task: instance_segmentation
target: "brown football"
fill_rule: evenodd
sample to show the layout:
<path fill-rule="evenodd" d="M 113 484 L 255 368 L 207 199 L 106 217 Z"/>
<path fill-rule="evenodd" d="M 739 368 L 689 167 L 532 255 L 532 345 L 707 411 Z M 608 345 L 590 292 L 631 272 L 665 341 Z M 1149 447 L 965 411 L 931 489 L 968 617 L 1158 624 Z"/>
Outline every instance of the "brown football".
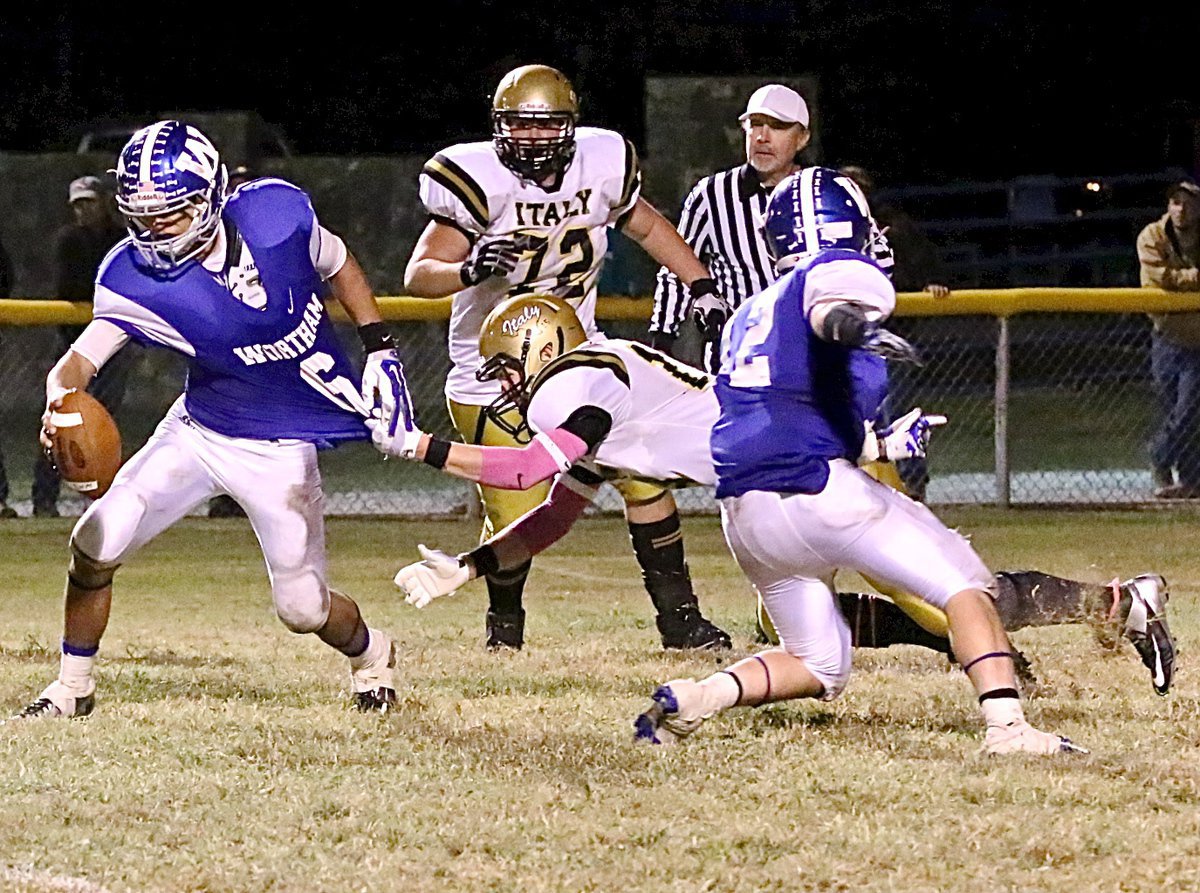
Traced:
<path fill-rule="evenodd" d="M 67 486 L 89 498 L 95 499 L 107 492 L 121 463 L 122 453 L 120 433 L 111 415 L 101 403 L 86 392 L 76 390 L 67 393 L 63 398 L 60 407 L 52 412 L 51 423 L 57 429 L 53 439 L 53 457 L 63 481 Z"/>

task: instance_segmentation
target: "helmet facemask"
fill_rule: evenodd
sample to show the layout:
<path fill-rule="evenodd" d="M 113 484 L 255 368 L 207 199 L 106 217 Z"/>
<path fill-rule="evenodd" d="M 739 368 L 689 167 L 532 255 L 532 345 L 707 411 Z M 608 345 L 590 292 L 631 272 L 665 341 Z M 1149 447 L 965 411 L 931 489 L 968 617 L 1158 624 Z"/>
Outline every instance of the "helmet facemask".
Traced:
<path fill-rule="evenodd" d="M 123 216 L 133 244 L 147 264 L 156 270 L 169 270 L 205 253 L 218 235 L 226 185 L 226 170 L 211 142 L 194 128 L 175 121 L 166 121 L 144 128 L 134 135 L 122 151 L 115 172 L 117 183 L 116 203 Z M 154 221 L 179 214 L 187 215 L 190 219 L 182 233 L 155 233 Z"/>
<path fill-rule="evenodd" d="M 501 163 L 520 177 L 538 183 L 561 176 L 570 164 L 575 154 L 575 128 L 579 113 L 578 99 L 568 79 L 560 71 L 544 65 L 526 65 L 509 72 L 498 85 L 492 104 L 493 145 Z"/>
<path fill-rule="evenodd" d="M 494 111 L 493 116 L 493 144 L 501 162 L 520 177 L 536 182 L 559 175 L 566 170 L 575 155 L 575 117 L 568 113 L 551 112 L 539 113 Z M 515 131 L 552 130 L 557 133 L 553 136 L 515 136 Z"/>

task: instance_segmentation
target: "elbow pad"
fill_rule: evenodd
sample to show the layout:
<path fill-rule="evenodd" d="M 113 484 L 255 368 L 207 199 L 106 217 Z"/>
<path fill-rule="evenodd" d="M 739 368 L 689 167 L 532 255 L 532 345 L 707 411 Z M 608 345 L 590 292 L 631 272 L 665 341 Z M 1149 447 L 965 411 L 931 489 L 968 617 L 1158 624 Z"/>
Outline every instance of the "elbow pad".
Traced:
<path fill-rule="evenodd" d="M 838 303 L 829 310 L 820 322 L 817 334 L 823 340 L 851 347 L 858 347 L 862 345 L 873 328 L 862 307 L 851 303 Z"/>

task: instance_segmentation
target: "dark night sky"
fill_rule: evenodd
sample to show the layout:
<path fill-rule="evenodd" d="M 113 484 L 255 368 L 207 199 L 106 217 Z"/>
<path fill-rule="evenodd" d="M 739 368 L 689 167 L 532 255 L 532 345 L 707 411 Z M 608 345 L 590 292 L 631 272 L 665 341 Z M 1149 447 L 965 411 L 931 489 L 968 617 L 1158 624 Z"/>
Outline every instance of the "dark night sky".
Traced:
<path fill-rule="evenodd" d="M 928 183 L 947 178 L 987 179 L 1034 173 L 1109 174 L 1194 166 L 1194 122 L 1200 118 L 1200 73 L 1194 44 L 1200 22 L 1192 5 L 1106 15 L 1100 2 L 1065 3 L 873 2 L 721 2 L 514 3 L 442 1 L 422 4 L 389 4 L 391 20 L 380 19 L 377 5 L 325 4 L 322 12 L 302 19 L 256 14 L 252 4 L 212 26 L 200 26 L 213 13 L 210 5 L 174 4 L 172 21 L 140 20 L 134 4 L 105 4 L 102 19 L 54 11 L 52 3 L 26 14 L 7 11 L 0 20 L 0 64 L 6 107 L 0 123 L 0 149 L 14 151 L 72 149 L 83 122 L 108 116 L 152 119 L 165 110 L 256 109 L 283 130 L 299 152 L 329 154 L 424 152 L 486 132 L 488 99 L 498 77 L 514 65 L 537 60 L 560 67 L 574 80 L 583 98 L 585 123 L 617 128 L 642 145 L 644 74 L 743 74 L 793 72 L 817 76 L 826 161 L 858 161 L 889 178 Z"/>

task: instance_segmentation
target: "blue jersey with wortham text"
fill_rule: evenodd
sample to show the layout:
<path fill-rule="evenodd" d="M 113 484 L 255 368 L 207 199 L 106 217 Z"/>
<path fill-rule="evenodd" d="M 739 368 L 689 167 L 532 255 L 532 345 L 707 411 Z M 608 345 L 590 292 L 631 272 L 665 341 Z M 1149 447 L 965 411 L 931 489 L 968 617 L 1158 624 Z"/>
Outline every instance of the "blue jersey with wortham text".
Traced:
<path fill-rule="evenodd" d="M 228 436 L 265 440 L 293 438 L 328 446 L 347 440 L 365 439 L 366 430 L 359 412 L 359 375 L 341 349 L 323 303 L 327 288 L 312 263 L 320 230 L 306 193 L 283 181 L 268 178 L 239 189 L 226 203 L 224 217 L 228 259 L 221 270 L 193 261 L 165 273 L 144 267 L 133 245 L 124 242 L 111 252 L 98 273 L 94 316 L 116 324 L 139 343 L 176 350 L 189 358 L 185 400 L 187 413 L 203 426 Z M 257 296 L 255 300 L 240 300 L 230 282 L 246 282 L 248 275 Z"/>
<path fill-rule="evenodd" d="M 820 493 L 829 478 L 828 461 L 840 458 L 855 461 L 863 449 L 864 419 L 873 419 L 887 393 L 886 362 L 873 354 L 824 341 L 814 333 L 807 312 L 821 297 L 807 280 L 821 264 L 850 263 L 863 267 L 840 268 L 843 282 L 862 272 L 867 306 L 879 306 L 881 313 L 890 313 L 894 292 L 877 265 L 854 251 L 832 250 L 821 252 L 742 305 L 726 325 L 722 365 L 715 387 L 721 410 L 710 441 L 718 479 L 716 495 L 721 498 L 758 490 L 785 493 Z M 846 300 L 849 296 L 837 293 L 826 298 Z"/>

